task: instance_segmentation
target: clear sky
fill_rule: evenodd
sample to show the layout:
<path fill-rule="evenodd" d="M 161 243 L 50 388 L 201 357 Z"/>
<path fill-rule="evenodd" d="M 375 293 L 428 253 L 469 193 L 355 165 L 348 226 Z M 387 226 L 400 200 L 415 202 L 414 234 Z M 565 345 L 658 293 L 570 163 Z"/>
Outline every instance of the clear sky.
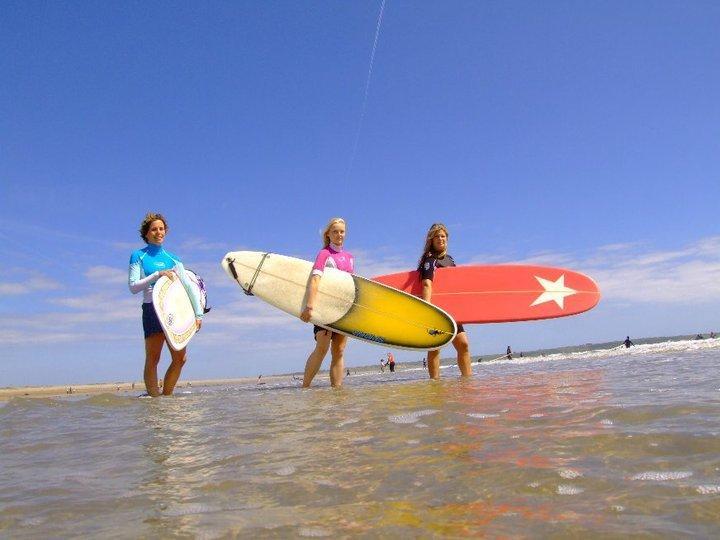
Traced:
<path fill-rule="evenodd" d="M 192 343 L 184 378 L 200 379 L 301 371 L 313 343 L 310 327 L 247 296 L 223 274 L 218 262 L 227 251 L 243 249 L 270 251 L 312 259 L 320 246 L 319 231 L 331 216 L 344 216 L 348 222 L 347 248 L 356 255 L 357 274 L 370 276 L 415 266 L 429 224 L 443 220 L 450 228 L 450 252 L 459 263 L 536 262 L 580 270 L 598 280 L 604 300 L 588 314 L 553 321 L 468 327 L 472 354 L 567 345 L 643 336 L 720 331 L 720 235 L 717 218 L 720 186 L 720 4 L 716 2 L 564 2 L 386 1 L 369 85 L 370 62 L 381 3 L 377 0 L 345 2 L 4 2 L 0 16 L 0 336 L 0 386 L 141 380 L 144 351 L 140 317 L 141 296 L 127 291 L 127 265 L 131 251 L 144 245 L 136 231 L 147 210 L 164 212 L 171 228 L 165 245 L 207 280 L 212 311 Z M 348 367 L 376 363 L 386 349 L 351 341 L 345 353 Z M 418 361 L 423 355 L 399 351 L 395 358 Z"/>

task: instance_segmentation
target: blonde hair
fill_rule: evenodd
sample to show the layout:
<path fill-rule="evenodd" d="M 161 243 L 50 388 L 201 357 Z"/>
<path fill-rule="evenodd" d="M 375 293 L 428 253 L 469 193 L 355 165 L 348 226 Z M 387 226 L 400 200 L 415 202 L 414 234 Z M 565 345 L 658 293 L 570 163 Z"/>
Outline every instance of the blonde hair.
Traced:
<path fill-rule="evenodd" d="M 326 226 L 321 235 L 323 240 L 323 247 L 326 248 L 328 247 L 330 243 L 329 232 L 333 225 L 337 223 L 341 223 L 347 227 L 346 223 L 344 219 L 339 217 L 331 219 Z"/>
<path fill-rule="evenodd" d="M 429 229 L 426 238 L 422 255 L 421 255 L 419 263 L 422 263 L 423 258 L 427 255 L 431 255 L 441 259 L 447 254 L 447 248 L 441 253 L 435 253 L 433 249 L 433 239 L 440 231 L 444 231 L 449 240 L 449 233 L 447 227 L 441 223 L 434 223 Z"/>
<path fill-rule="evenodd" d="M 141 224 L 139 231 L 141 237 L 146 243 L 147 241 L 146 236 L 148 233 L 151 225 L 154 221 L 158 220 L 162 221 L 165 227 L 166 232 L 169 230 L 167 222 L 165 218 L 162 214 L 158 213 L 148 212 L 145 217 Z"/>

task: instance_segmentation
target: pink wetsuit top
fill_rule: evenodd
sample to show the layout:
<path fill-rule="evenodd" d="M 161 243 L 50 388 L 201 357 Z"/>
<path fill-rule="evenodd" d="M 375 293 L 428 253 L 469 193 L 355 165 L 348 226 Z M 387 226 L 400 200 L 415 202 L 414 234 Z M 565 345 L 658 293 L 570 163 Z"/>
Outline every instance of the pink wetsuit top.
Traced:
<path fill-rule="evenodd" d="M 354 260 L 352 254 L 344 250 L 340 247 L 330 244 L 329 246 L 320 250 L 316 258 L 311 275 L 322 275 L 326 267 L 336 268 L 342 271 L 352 273 L 354 269 Z"/>

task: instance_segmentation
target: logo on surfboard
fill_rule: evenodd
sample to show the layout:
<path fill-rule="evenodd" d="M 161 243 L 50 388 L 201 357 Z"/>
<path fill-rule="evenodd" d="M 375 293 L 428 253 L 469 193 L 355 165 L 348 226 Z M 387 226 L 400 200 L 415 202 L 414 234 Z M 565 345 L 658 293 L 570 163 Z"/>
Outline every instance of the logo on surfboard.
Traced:
<path fill-rule="evenodd" d="M 548 302 L 554 301 L 560 309 L 564 309 L 564 298 L 575 294 L 579 291 L 566 287 L 564 283 L 565 275 L 563 274 L 554 282 L 537 276 L 533 276 L 545 290 L 539 295 L 531 305 L 531 307 L 539 305 Z"/>

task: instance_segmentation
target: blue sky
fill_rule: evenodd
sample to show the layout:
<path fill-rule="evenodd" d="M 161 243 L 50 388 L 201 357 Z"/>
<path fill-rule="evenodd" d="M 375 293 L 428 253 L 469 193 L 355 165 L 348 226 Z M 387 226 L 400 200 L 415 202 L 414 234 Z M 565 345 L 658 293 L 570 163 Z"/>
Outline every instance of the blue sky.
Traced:
<path fill-rule="evenodd" d="M 143 245 L 136 231 L 146 210 L 163 211 L 171 226 L 166 246 L 207 279 L 213 309 L 191 347 L 184 378 L 198 379 L 301 371 L 312 344 L 310 327 L 247 296 L 220 271 L 219 260 L 229 250 L 257 249 L 313 259 L 319 245 L 319 229 L 335 214 L 348 220 L 347 247 L 356 254 L 358 274 L 369 276 L 414 266 L 430 223 L 443 220 L 450 228 L 450 251 L 459 263 L 537 262 L 581 270 L 597 280 L 605 296 L 598 307 L 585 315 L 552 321 L 469 327 L 472 354 L 529 349 L 643 336 L 719 331 L 720 239 L 717 214 L 720 186 L 720 5 L 715 2 L 408 2 L 386 1 L 369 87 L 365 94 L 380 2 L 4 2 L 0 26 L 0 275 L 0 386 L 140 380 L 143 361 L 140 301 L 127 290 L 127 265 L 131 251 Z M 349 366 L 375 363 L 386 350 L 352 341 L 345 356 Z M 399 351 L 399 360 L 419 360 L 421 355 Z"/>

